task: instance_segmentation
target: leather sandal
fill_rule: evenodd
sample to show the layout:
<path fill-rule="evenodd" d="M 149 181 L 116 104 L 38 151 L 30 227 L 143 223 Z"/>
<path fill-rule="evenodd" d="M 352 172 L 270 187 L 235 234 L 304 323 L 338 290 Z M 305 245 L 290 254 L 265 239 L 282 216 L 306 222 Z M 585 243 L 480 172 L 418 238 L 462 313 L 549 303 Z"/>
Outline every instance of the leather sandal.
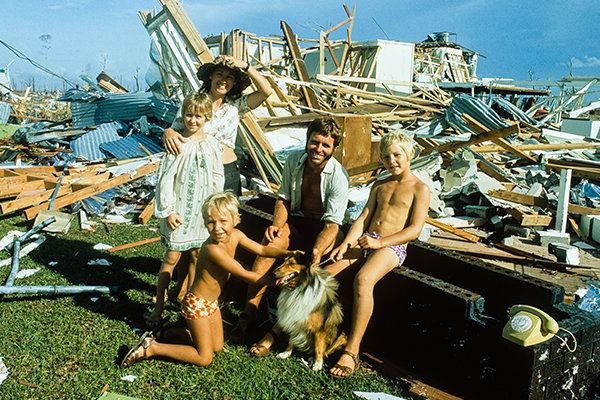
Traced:
<path fill-rule="evenodd" d="M 353 374 L 358 364 L 358 356 L 350 351 L 344 350 L 343 354 L 347 355 L 353 360 L 354 364 L 354 368 L 349 368 L 351 367 L 340 365 L 342 364 L 337 363 L 330 369 L 329 373 L 335 378 L 340 379 L 344 379 Z M 339 369 L 342 371 L 342 375 L 336 375 L 330 372 L 333 369 Z"/>
<path fill-rule="evenodd" d="M 152 332 L 146 331 L 141 337 L 136 345 L 130 349 L 128 353 L 125 356 L 120 364 L 121 368 L 126 368 L 130 367 L 135 364 L 148 358 L 147 353 L 147 349 L 154 339 Z"/>
<path fill-rule="evenodd" d="M 251 351 L 251 354 L 256 357 L 262 358 L 266 356 L 270 353 L 270 349 L 277 343 L 278 339 L 278 335 L 272 330 L 271 330 L 266 334 L 271 334 L 273 340 L 270 347 L 267 347 L 261 344 L 253 344 L 250 350 L 252 350 L 252 348 L 255 348 L 259 351 L 255 353 Z"/>

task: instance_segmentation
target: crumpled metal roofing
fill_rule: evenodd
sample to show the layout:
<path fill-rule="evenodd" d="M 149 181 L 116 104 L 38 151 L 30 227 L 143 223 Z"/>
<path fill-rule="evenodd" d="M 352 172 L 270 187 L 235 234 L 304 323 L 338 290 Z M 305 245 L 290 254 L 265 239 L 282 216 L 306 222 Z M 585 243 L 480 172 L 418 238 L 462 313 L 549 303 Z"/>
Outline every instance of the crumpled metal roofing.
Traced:
<path fill-rule="evenodd" d="M 122 137 L 118 133 L 118 131 L 128 131 L 128 125 L 120 121 L 114 121 L 112 122 L 103 124 L 83 135 L 79 138 L 71 142 L 70 145 L 74 155 L 79 158 L 84 158 L 91 161 L 110 157 L 100 147 L 101 144 L 118 140 Z"/>
<path fill-rule="evenodd" d="M 543 125 L 538 121 L 532 118 L 527 115 L 520 109 L 504 98 L 503 97 L 495 96 L 492 100 L 493 103 L 495 103 L 504 110 L 508 112 L 514 116 L 518 121 L 526 122 L 534 126 L 539 126 Z"/>
<path fill-rule="evenodd" d="M 488 105 L 478 98 L 462 94 L 453 99 L 451 105 L 445 110 L 445 116 L 448 123 L 455 129 L 462 133 L 468 133 L 472 135 L 476 135 L 478 133 L 468 128 L 467 123 L 461 118 L 461 114 L 468 114 L 490 130 L 497 130 L 510 125 L 501 119 Z"/>
<path fill-rule="evenodd" d="M 144 146 L 150 153 L 155 154 L 165 151 L 164 149 L 161 138 L 140 133 L 134 133 L 118 140 L 101 144 L 100 148 L 114 157 L 118 159 L 127 159 L 146 156 L 148 155 L 141 150 L 140 145 Z"/>
<path fill-rule="evenodd" d="M 143 116 L 154 117 L 170 125 L 174 120 L 179 107 L 171 102 L 162 101 L 157 99 L 150 93 L 141 92 L 129 93 L 108 93 L 89 95 L 81 93 L 83 91 L 72 90 L 57 100 L 71 102 L 71 111 L 74 128 L 87 128 L 99 125 L 103 123 L 119 120 L 128 122 L 136 120 Z"/>
<path fill-rule="evenodd" d="M 7 123 L 10 116 L 11 109 L 11 105 L 8 103 L 4 102 L 0 102 L 0 122 L 1 124 L 5 124 Z"/>

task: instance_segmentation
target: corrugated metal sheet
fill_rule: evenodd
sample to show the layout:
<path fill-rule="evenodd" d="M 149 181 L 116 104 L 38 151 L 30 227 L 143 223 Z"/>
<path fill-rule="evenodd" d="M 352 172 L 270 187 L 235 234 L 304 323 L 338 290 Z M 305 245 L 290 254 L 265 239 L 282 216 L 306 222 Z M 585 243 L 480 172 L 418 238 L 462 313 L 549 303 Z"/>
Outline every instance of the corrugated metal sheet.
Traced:
<path fill-rule="evenodd" d="M 91 161 L 109 157 L 108 154 L 101 150 L 100 145 L 104 143 L 115 141 L 121 139 L 117 131 L 123 131 L 128 129 L 128 125 L 118 121 L 115 121 L 101 125 L 96 129 L 91 131 L 83 135 L 79 138 L 71 142 L 70 146 L 75 156 L 80 158 L 84 158 Z"/>
<path fill-rule="evenodd" d="M 7 123 L 10 116 L 11 109 L 11 105 L 8 103 L 4 102 L 0 102 L 0 122 L 1 124 L 5 124 Z"/>
<path fill-rule="evenodd" d="M 478 121 L 483 125 L 490 130 L 494 130 L 509 126 L 509 123 L 502 120 L 489 106 L 479 99 L 468 95 L 461 94 L 453 99 L 452 103 L 445 112 L 446 119 L 451 126 L 462 133 L 468 133 L 474 135 L 478 134 L 466 126 L 466 122 L 461 118 L 462 114 L 466 113 Z"/>
<path fill-rule="evenodd" d="M 140 133 L 135 133 L 116 141 L 101 144 L 100 148 L 118 159 L 127 159 L 139 157 L 145 157 L 147 154 L 140 149 L 140 144 L 149 151 L 154 154 L 165 151 L 160 137 L 150 136 Z"/>
<path fill-rule="evenodd" d="M 527 115 L 520 109 L 504 98 L 496 96 L 491 100 L 495 103 L 500 107 L 507 112 L 511 113 L 515 117 L 517 121 L 521 121 L 526 122 L 534 126 L 539 126 L 544 125 L 537 121 Z"/>
<path fill-rule="evenodd" d="M 119 120 L 128 122 L 136 120 L 143 116 L 154 117 L 169 124 L 175 119 L 178 107 L 172 103 L 158 100 L 150 93 L 139 92 L 133 93 L 106 93 L 101 95 L 101 97 L 90 101 L 88 97 L 74 91 L 60 98 L 61 101 L 71 101 L 71 110 L 73 121 L 73 126 L 77 128 L 86 128 L 99 125 L 107 122 Z"/>

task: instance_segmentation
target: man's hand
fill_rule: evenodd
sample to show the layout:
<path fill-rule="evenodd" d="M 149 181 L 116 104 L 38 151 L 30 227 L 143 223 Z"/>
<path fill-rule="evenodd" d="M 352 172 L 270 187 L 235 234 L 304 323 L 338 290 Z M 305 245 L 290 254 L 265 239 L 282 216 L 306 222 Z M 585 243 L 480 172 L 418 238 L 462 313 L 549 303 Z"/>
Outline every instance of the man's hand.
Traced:
<path fill-rule="evenodd" d="M 320 264 L 322 255 L 320 250 L 316 248 L 313 248 L 312 250 L 311 257 L 311 261 L 310 265 L 318 265 Z"/>
<path fill-rule="evenodd" d="M 184 143 L 186 140 L 183 136 L 173 129 L 167 127 L 163 134 L 163 143 L 167 153 L 175 155 L 179 155 L 181 152 L 181 143 Z"/>
<path fill-rule="evenodd" d="M 278 227 L 271 225 L 266 229 L 265 233 L 265 237 L 269 242 L 273 242 L 275 239 L 280 237 L 282 232 L 282 229 Z"/>
<path fill-rule="evenodd" d="M 178 227 L 183 224 L 183 222 L 180 218 L 175 212 L 167 217 L 167 225 L 168 225 L 170 229 L 174 230 Z"/>

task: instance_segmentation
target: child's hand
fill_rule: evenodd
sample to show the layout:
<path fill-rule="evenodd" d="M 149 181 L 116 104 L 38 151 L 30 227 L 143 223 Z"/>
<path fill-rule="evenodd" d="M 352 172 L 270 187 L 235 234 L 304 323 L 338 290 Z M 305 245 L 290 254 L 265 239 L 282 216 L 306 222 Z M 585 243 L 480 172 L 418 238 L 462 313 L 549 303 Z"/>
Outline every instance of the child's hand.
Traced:
<path fill-rule="evenodd" d="M 174 230 L 178 227 L 183 224 L 183 222 L 180 218 L 175 212 L 167 217 L 167 225 L 168 225 L 170 229 Z"/>
<path fill-rule="evenodd" d="M 334 261 L 339 261 L 344 258 L 343 257 L 349 246 L 349 245 L 342 244 L 331 252 L 331 259 Z"/>
<path fill-rule="evenodd" d="M 304 255 L 305 253 L 304 251 L 300 250 L 295 250 L 287 252 L 289 253 L 288 256 L 291 255 Z"/>
<path fill-rule="evenodd" d="M 364 249 L 371 249 L 376 250 L 382 248 L 381 239 L 377 239 L 367 235 L 363 235 L 358 239 L 358 243 L 361 248 Z"/>

